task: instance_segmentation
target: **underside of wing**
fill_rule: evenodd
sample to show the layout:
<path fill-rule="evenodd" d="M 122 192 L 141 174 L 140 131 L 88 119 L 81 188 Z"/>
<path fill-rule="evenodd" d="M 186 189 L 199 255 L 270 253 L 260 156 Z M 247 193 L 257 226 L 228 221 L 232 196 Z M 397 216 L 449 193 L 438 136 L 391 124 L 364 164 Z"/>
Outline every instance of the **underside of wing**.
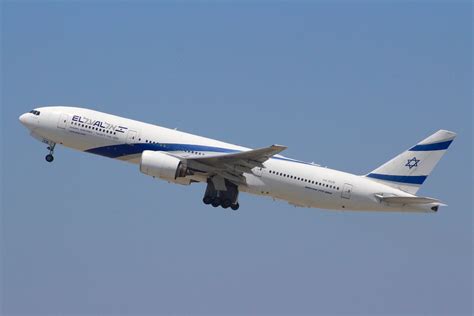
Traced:
<path fill-rule="evenodd" d="M 245 178 L 243 177 L 243 173 L 252 173 L 252 169 L 257 167 L 261 168 L 263 167 L 263 163 L 271 157 L 279 153 L 287 148 L 286 146 L 277 145 L 273 145 L 268 147 L 252 150 L 234 153 L 217 155 L 204 157 L 186 158 L 186 163 L 190 168 L 214 175 L 219 175 L 234 182 L 245 183 Z"/>

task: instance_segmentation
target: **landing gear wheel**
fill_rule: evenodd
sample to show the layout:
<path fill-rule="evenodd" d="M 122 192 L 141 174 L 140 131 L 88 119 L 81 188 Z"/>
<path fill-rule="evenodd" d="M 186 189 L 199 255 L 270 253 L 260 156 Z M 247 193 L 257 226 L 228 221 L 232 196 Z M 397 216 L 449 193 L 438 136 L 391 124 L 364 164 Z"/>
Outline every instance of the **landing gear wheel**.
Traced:
<path fill-rule="evenodd" d="M 212 202 L 213 203 L 211 203 L 213 207 L 218 207 L 221 203 L 220 199 L 219 198 L 215 198 Z"/>
<path fill-rule="evenodd" d="M 227 199 L 223 201 L 221 205 L 224 209 L 226 209 L 230 207 L 232 203 L 231 200 Z"/>
<path fill-rule="evenodd" d="M 237 204 L 233 204 L 230 206 L 232 210 L 237 211 L 239 208 L 239 203 L 235 203 Z"/>
<path fill-rule="evenodd" d="M 45 156 L 45 160 L 50 163 L 54 160 L 54 155 L 53 157 L 54 151 L 54 149 L 56 145 L 57 144 L 53 142 L 49 142 L 49 147 L 48 145 L 47 149 L 49 152 L 49 154 Z"/>
<path fill-rule="evenodd" d="M 203 203 L 207 205 L 211 204 L 213 201 L 212 197 L 208 196 L 205 196 L 203 199 Z"/>

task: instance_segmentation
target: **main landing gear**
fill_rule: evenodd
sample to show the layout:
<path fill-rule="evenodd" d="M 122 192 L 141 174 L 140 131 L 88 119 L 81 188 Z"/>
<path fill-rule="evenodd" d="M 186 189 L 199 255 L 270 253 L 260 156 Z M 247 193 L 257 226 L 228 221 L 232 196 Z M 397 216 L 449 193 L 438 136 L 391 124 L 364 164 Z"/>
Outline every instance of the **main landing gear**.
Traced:
<path fill-rule="evenodd" d="M 226 180 L 225 183 L 226 189 L 225 191 L 221 190 L 216 190 L 214 185 L 211 179 L 209 179 L 204 198 L 203 199 L 203 203 L 207 205 L 211 204 L 214 208 L 220 206 L 225 209 L 230 208 L 235 211 L 239 209 L 239 204 L 237 200 L 238 196 L 238 189 L 236 185 Z"/>
<path fill-rule="evenodd" d="M 221 198 L 217 197 L 213 198 L 208 196 L 205 196 L 203 199 L 203 203 L 207 205 L 213 205 L 211 206 L 216 207 L 220 206 L 225 209 L 230 208 L 235 211 L 239 209 L 239 203 L 237 202 L 233 204 L 230 199 L 221 200 Z"/>
<path fill-rule="evenodd" d="M 53 157 L 54 151 L 54 150 L 56 143 L 50 143 L 48 147 L 46 148 L 49 150 L 49 154 L 48 154 L 45 156 L 45 160 L 50 163 L 54 160 L 54 155 Z"/>

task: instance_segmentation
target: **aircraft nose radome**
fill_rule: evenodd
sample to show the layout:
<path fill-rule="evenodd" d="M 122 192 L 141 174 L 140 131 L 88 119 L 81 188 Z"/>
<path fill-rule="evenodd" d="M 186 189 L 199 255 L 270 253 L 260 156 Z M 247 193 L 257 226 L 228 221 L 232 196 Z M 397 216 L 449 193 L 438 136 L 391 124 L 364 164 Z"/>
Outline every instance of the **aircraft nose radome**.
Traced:
<path fill-rule="evenodd" d="M 27 113 L 23 113 L 25 114 L 20 115 L 19 119 L 22 124 L 25 125 L 27 124 Z"/>

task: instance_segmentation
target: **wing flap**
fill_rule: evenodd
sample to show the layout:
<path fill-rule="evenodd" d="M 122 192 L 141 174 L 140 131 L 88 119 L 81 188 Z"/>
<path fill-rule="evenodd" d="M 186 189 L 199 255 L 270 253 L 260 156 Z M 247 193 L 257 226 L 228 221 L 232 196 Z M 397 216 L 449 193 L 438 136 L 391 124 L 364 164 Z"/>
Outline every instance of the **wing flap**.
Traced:
<path fill-rule="evenodd" d="M 245 183 L 245 178 L 242 173 L 252 173 L 252 169 L 256 167 L 262 168 L 264 167 L 263 163 L 275 155 L 286 149 L 286 146 L 278 145 L 272 145 L 272 146 L 241 152 L 224 154 L 202 157 L 184 158 L 190 167 L 205 171 L 209 174 L 217 174 L 234 182 Z"/>

